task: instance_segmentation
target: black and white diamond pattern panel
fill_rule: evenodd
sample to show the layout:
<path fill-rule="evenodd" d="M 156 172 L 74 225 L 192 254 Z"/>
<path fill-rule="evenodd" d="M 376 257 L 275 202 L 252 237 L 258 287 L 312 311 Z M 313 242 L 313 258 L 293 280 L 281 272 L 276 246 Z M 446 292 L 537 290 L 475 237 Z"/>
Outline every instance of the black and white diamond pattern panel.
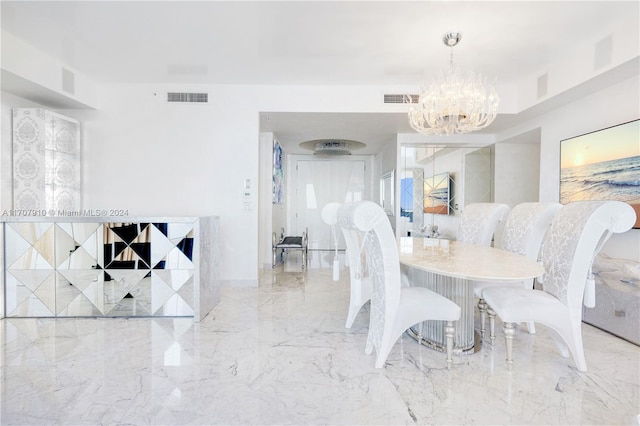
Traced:
<path fill-rule="evenodd" d="M 138 224 L 116 223 L 58 223 L 54 224 L 7 224 L 8 245 L 7 256 L 7 316 L 192 316 L 194 311 L 193 256 L 193 223 L 146 223 Z"/>

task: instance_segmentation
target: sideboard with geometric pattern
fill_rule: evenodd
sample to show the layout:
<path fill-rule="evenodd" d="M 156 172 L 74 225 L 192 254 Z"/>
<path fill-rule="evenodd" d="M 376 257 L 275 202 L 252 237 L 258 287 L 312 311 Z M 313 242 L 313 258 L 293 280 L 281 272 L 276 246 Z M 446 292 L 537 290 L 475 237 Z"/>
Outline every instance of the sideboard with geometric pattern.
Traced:
<path fill-rule="evenodd" d="M 200 321 L 218 302 L 220 295 L 219 277 L 217 264 L 219 257 L 219 219 L 214 217 L 168 218 L 82 218 L 46 217 L 42 218 L 8 217 L 3 220 L 4 249 L 3 273 L 4 316 L 12 317 L 193 317 Z"/>

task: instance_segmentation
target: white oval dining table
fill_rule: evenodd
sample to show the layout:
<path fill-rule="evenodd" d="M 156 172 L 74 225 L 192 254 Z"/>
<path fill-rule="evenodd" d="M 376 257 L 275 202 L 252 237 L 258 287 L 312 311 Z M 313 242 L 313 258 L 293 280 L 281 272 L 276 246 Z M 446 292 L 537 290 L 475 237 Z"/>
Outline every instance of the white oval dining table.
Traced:
<path fill-rule="evenodd" d="M 408 277 L 409 285 L 425 287 L 446 297 L 458 304 L 461 309 L 461 317 L 456 326 L 454 345 L 454 352 L 474 352 L 478 350 L 481 343 L 474 332 L 474 304 L 473 281 L 511 282 L 531 279 L 541 276 L 544 271 L 543 265 L 526 257 L 496 248 L 442 239 L 407 237 L 402 237 L 397 239 L 400 264 L 403 272 Z M 409 334 L 421 343 L 438 350 L 444 350 L 445 338 L 442 321 L 426 321 L 409 329 Z"/>

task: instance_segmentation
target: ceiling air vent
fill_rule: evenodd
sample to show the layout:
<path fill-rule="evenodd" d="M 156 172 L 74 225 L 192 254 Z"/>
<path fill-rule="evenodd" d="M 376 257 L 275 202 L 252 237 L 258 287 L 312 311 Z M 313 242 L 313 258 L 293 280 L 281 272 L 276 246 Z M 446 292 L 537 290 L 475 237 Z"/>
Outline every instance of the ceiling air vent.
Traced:
<path fill-rule="evenodd" d="M 170 102 L 195 103 L 208 103 L 208 93 L 190 93 L 168 92 L 167 95 L 167 101 Z"/>
<path fill-rule="evenodd" d="M 390 104 L 409 103 L 404 100 L 406 99 L 410 99 L 410 103 L 418 103 L 419 95 L 415 94 L 384 94 L 384 104 Z"/>
<path fill-rule="evenodd" d="M 62 89 L 66 92 L 71 94 L 75 94 L 75 76 L 73 72 L 67 69 L 62 68 Z"/>
<path fill-rule="evenodd" d="M 537 82 L 537 99 L 540 99 L 548 94 L 548 73 L 546 73 L 538 77 Z"/>

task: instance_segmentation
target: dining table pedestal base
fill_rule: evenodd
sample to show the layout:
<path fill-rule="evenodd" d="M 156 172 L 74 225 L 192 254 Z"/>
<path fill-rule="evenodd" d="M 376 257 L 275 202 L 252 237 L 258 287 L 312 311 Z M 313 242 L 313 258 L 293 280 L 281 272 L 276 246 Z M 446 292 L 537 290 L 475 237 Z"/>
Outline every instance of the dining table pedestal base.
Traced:
<path fill-rule="evenodd" d="M 482 341 L 479 334 L 474 331 L 474 304 L 473 283 L 465 279 L 450 277 L 403 266 L 401 271 L 408 279 L 411 286 L 418 286 L 426 288 L 446 297 L 461 307 L 461 316 L 459 321 L 455 322 L 454 347 L 454 353 L 475 353 L 480 349 Z M 423 345 L 439 351 L 446 352 L 445 321 L 430 320 L 415 325 L 408 329 L 407 334 Z"/>

